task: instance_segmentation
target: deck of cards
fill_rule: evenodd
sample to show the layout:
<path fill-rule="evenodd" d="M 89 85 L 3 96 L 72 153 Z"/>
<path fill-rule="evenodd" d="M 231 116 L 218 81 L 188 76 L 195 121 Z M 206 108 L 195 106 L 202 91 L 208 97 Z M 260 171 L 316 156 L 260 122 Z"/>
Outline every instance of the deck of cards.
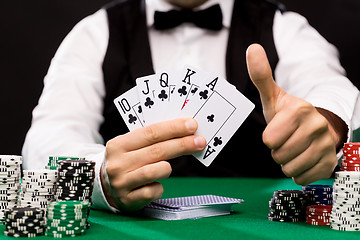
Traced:
<path fill-rule="evenodd" d="M 231 198 L 212 195 L 203 195 L 201 196 L 196 196 L 173 198 L 164 199 L 160 199 L 156 200 L 149 204 L 145 206 L 143 212 L 146 216 L 166 220 L 196 219 L 198 218 L 209 217 L 213 216 L 226 215 L 231 213 L 231 207 L 235 204 L 239 204 L 244 201 L 241 199 Z"/>
<path fill-rule="evenodd" d="M 180 70 L 164 70 L 152 75 L 141 77 L 136 80 L 136 86 L 119 96 L 113 101 L 130 131 L 148 125 L 158 122 L 179 118 L 192 118 L 196 120 L 198 124 L 198 129 L 196 134 L 204 137 L 207 141 L 207 145 L 204 150 L 193 155 L 206 166 L 209 166 L 254 108 L 254 104 L 250 101 L 225 79 L 212 73 L 202 71 L 192 67 L 187 66 Z"/>

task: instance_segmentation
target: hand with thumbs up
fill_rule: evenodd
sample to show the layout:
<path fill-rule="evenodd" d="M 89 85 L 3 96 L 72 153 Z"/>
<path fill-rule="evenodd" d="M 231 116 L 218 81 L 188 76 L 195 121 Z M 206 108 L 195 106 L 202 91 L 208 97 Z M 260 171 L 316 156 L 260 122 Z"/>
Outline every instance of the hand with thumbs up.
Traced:
<path fill-rule="evenodd" d="M 292 177 L 295 183 L 305 185 L 324 178 L 329 178 L 337 164 L 336 145 L 339 142 L 340 136 L 324 116 L 311 104 L 301 99 L 288 94 L 276 84 L 272 76 L 272 72 L 264 49 L 259 44 L 252 44 L 247 51 L 247 63 L 249 75 L 260 94 L 265 119 L 268 124 L 263 133 L 263 143 L 272 150 L 272 156 L 276 163 L 280 164 L 285 176 Z"/>

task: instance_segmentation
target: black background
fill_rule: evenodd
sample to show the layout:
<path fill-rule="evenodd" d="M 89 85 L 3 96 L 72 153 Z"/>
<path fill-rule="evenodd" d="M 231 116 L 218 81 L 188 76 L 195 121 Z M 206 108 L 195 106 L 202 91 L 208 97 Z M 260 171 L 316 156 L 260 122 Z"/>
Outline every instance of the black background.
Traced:
<path fill-rule="evenodd" d="M 20 154 L 25 135 L 30 126 L 32 109 L 36 106 L 43 87 L 43 80 L 49 66 L 51 59 L 62 40 L 75 24 L 84 17 L 94 12 L 111 0 L 22 0 L 20 1 L 1 1 L 0 6 L 1 11 L 0 18 L 0 44 L 1 48 L 0 61 L 1 78 L 0 99 L 0 154 Z M 288 10 L 295 11 L 307 17 L 311 25 L 315 27 L 327 40 L 337 46 L 341 55 L 341 61 L 347 72 L 349 77 L 357 87 L 360 87 L 360 71 L 358 59 L 360 48 L 358 44 L 360 40 L 360 0 L 279 0 L 285 4 Z"/>

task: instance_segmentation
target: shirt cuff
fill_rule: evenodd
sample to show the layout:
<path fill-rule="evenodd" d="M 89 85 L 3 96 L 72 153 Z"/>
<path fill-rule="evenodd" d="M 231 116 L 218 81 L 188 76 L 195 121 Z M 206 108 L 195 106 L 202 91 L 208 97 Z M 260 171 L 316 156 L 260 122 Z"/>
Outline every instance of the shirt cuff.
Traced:
<path fill-rule="evenodd" d="M 92 201 L 93 203 L 92 208 L 98 209 L 101 210 L 105 210 L 110 211 L 116 213 L 120 212 L 119 210 L 111 206 L 107 201 L 103 190 L 102 187 L 100 176 L 100 172 L 102 163 L 105 161 L 105 150 L 102 151 L 102 152 L 95 155 L 88 156 L 87 158 L 96 162 L 95 169 L 95 178 L 92 196 Z"/>

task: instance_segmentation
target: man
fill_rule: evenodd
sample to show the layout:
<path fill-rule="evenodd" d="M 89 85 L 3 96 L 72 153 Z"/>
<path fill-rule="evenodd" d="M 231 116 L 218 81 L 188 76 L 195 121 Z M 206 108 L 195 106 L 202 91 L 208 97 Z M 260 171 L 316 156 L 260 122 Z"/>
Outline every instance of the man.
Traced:
<path fill-rule="evenodd" d="M 54 59 L 45 80 L 44 92 L 33 114 L 33 122 L 26 139 L 23 151 L 25 168 L 42 168 L 48 155 L 78 155 L 97 162 L 97 175 L 93 198 L 96 207 L 114 210 L 138 210 L 151 201 L 161 197 L 163 190 L 162 185 L 156 181 L 173 175 L 278 177 L 283 176 L 282 172 L 299 184 L 307 184 L 330 176 L 337 163 L 336 154 L 346 140 L 358 91 L 344 76 L 344 71 L 338 62 L 336 50 L 308 25 L 305 19 L 295 13 L 281 12 L 277 5 L 266 1 L 234 0 L 145 0 L 116 1 L 79 23 L 63 42 Z M 112 102 L 118 96 L 135 85 L 135 78 L 153 73 L 158 69 L 179 68 L 187 64 L 209 71 L 215 72 L 224 77 L 255 104 L 255 109 L 208 169 L 188 155 L 202 150 L 206 144 L 204 137 L 194 135 L 198 125 L 194 119 L 176 119 L 151 125 L 128 133 L 125 125 Z M 185 9 L 202 10 L 220 3 L 222 14 L 221 29 L 198 28 L 196 23 L 185 22 L 168 28 L 154 21 L 155 11 L 168 11 L 172 9 Z M 262 47 L 254 42 L 260 43 L 266 49 L 267 55 Z"/>

